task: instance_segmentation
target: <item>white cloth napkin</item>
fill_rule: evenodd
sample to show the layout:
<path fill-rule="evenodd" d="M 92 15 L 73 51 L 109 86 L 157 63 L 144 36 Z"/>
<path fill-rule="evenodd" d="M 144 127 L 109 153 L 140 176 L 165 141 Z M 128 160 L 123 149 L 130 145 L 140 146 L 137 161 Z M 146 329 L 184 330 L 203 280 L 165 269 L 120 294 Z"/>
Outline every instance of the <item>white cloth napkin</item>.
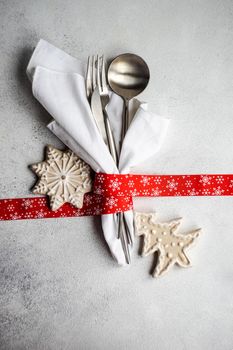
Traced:
<path fill-rule="evenodd" d="M 138 165 L 158 152 L 167 130 L 169 120 L 147 111 L 147 104 L 136 101 L 130 106 L 132 110 L 137 103 L 139 105 L 123 143 L 118 170 L 98 130 L 93 118 L 89 104 L 86 97 L 85 86 L 85 64 L 74 58 L 45 41 L 40 40 L 34 51 L 27 68 L 27 74 L 32 83 L 33 95 L 55 119 L 48 126 L 51 131 L 97 172 L 114 173 L 129 173 L 131 167 Z M 120 240 L 117 237 L 116 215 L 102 215 L 102 226 L 105 238 L 112 254 L 119 264 L 125 265 L 125 259 Z M 107 109 L 116 142 L 119 142 L 121 126 L 121 120 L 123 101 L 117 94 L 110 93 L 110 102 Z M 124 214 L 133 236 L 133 213 L 129 211 Z"/>

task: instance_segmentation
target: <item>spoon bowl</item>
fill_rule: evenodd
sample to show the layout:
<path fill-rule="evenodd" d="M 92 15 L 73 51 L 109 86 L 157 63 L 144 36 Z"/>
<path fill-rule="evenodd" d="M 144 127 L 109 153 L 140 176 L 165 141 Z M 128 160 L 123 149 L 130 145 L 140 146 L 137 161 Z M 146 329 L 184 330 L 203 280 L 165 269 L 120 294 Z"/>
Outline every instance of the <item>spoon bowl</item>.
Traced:
<path fill-rule="evenodd" d="M 129 100 L 135 97 L 141 93 L 145 89 L 148 84 L 150 78 L 150 74 L 149 69 L 145 61 L 139 56 L 134 54 L 127 53 L 118 56 L 112 61 L 109 67 L 108 72 L 108 82 L 110 86 L 113 91 L 124 99 L 124 111 L 122 119 L 122 136 L 121 145 L 129 125 L 128 106 Z"/>
<path fill-rule="evenodd" d="M 129 100 L 141 93 L 146 87 L 149 81 L 150 76 L 149 69 L 145 61 L 140 57 L 134 54 L 126 53 L 119 56 L 114 59 L 111 63 L 108 70 L 108 81 L 110 86 L 112 90 L 123 98 Z"/>

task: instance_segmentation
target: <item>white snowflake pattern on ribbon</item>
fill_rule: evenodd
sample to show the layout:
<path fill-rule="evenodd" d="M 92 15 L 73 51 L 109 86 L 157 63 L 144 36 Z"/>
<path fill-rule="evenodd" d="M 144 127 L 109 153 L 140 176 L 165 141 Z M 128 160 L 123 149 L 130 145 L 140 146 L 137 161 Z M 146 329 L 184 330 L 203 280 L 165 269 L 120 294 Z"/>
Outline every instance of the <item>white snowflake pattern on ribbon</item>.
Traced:
<path fill-rule="evenodd" d="M 188 191 L 189 196 L 194 196 L 198 195 L 198 191 L 195 191 L 194 187 L 193 189 L 189 190 Z"/>
<path fill-rule="evenodd" d="M 111 209 L 115 206 L 117 205 L 118 199 L 113 197 L 108 197 L 106 201 L 107 208 L 108 207 Z"/>
<path fill-rule="evenodd" d="M 37 211 L 35 217 L 39 219 L 39 218 L 43 218 L 45 215 L 43 211 L 41 210 L 39 211 Z"/>
<path fill-rule="evenodd" d="M 157 176 L 154 180 L 154 183 L 158 185 L 161 184 L 162 181 L 161 177 Z"/>
<path fill-rule="evenodd" d="M 207 196 L 211 194 L 211 191 L 208 189 L 204 189 L 203 191 L 203 195 L 206 195 Z"/>
<path fill-rule="evenodd" d="M 119 190 L 120 186 L 121 186 L 122 182 L 121 182 L 117 179 L 116 178 L 111 180 L 110 179 L 110 183 L 109 187 L 112 188 L 113 191 L 115 191 Z"/>
<path fill-rule="evenodd" d="M 142 176 L 141 180 L 140 181 L 144 187 L 145 186 L 148 185 L 150 182 L 150 178 L 147 176 Z"/>
<path fill-rule="evenodd" d="M 101 186 L 99 186 L 95 188 L 95 193 L 99 195 L 101 195 L 105 192 L 104 191 Z"/>
<path fill-rule="evenodd" d="M 177 190 L 178 183 L 173 179 L 172 180 L 168 180 L 167 183 L 166 187 L 170 190 L 168 191 L 172 191 Z"/>
<path fill-rule="evenodd" d="M 85 196 L 84 199 L 84 205 L 88 205 L 92 204 L 92 198 L 89 196 Z"/>
<path fill-rule="evenodd" d="M 213 188 L 213 195 L 222 195 L 225 191 L 222 189 L 221 188 L 219 185 L 217 188 Z"/>
<path fill-rule="evenodd" d="M 136 185 L 135 184 L 133 180 L 129 180 L 128 185 L 131 189 L 132 188 Z"/>
<path fill-rule="evenodd" d="M 217 184 L 222 184 L 224 181 L 224 177 L 221 175 L 217 176 L 216 175 L 216 180 Z"/>
<path fill-rule="evenodd" d="M 185 186 L 188 188 L 192 187 L 193 184 L 191 180 L 187 180 L 185 183 Z"/>
<path fill-rule="evenodd" d="M 158 186 L 157 188 L 152 189 L 152 195 L 155 196 L 159 196 L 162 192 L 163 191 L 159 190 Z"/>
<path fill-rule="evenodd" d="M 8 210 L 12 212 L 15 210 L 15 206 L 13 204 L 9 204 L 7 207 Z"/>
<path fill-rule="evenodd" d="M 212 184 L 211 183 L 212 177 L 211 176 L 203 175 L 202 174 L 200 181 L 204 186 Z"/>
<path fill-rule="evenodd" d="M 23 199 L 22 206 L 23 207 L 26 209 L 32 208 L 33 206 L 32 200 L 28 199 Z"/>

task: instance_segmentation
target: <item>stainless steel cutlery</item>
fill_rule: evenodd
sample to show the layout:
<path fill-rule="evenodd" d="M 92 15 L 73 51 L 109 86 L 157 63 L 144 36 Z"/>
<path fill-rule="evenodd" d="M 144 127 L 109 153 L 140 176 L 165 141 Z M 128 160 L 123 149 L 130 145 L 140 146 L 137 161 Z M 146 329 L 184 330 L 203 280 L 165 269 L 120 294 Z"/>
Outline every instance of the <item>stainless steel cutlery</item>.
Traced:
<path fill-rule="evenodd" d="M 124 102 L 124 112 L 122 118 L 122 136 L 121 145 L 129 126 L 128 105 L 130 100 L 135 97 L 143 91 L 146 87 L 149 81 L 150 76 L 149 69 L 146 63 L 140 56 L 133 54 L 128 53 L 117 56 L 111 63 L 108 70 L 108 81 L 111 88 L 114 92 L 123 98 Z"/>
<path fill-rule="evenodd" d="M 133 54 L 124 54 L 115 58 L 110 65 L 108 71 L 108 81 L 110 86 L 113 91 L 123 98 L 124 102 L 124 112 L 122 118 L 122 128 L 119 152 L 121 151 L 122 143 L 129 126 L 128 106 L 129 100 L 136 96 L 144 90 L 148 83 L 150 75 L 148 66 L 142 58 Z M 118 165 L 118 157 L 115 143 L 109 119 L 106 110 L 106 108 L 109 102 L 109 93 L 106 78 L 106 70 L 104 57 L 96 56 L 89 56 L 87 65 L 86 84 L 86 90 L 87 98 L 90 104 L 94 119 L 101 135 L 104 141 L 108 147 L 109 151 L 113 158 L 114 162 Z M 125 217 L 124 213 L 117 213 L 118 225 L 118 237 L 121 241 L 126 261 L 129 265 L 130 261 L 129 245 L 132 245 L 132 239 Z"/>
<path fill-rule="evenodd" d="M 97 126 L 104 141 L 107 145 L 112 156 L 117 165 L 118 160 L 117 153 L 112 132 L 110 125 L 109 119 L 106 112 L 106 107 L 109 102 L 109 98 L 107 85 L 106 80 L 106 73 L 104 57 L 95 56 L 93 55 L 88 58 L 87 70 L 86 79 L 86 91 L 88 100 L 90 104 L 95 121 Z"/>
<path fill-rule="evenodd" d="M 97 84 L 99 92 L 102 105 L 102 109 L 104 117 L 105 126 L 107 135 L 108 143 L 109 150 L 116 164 L 118 163 L 118 159 L 117 154 L 116 147 L 114 139 L 110 125 L 109 119 L 107 115 L 106 108 L 109 102 L 109 96 L 106 79 L 106 71 L 104 58 L 103 56 L 101 57 L 97 56 Z"/>

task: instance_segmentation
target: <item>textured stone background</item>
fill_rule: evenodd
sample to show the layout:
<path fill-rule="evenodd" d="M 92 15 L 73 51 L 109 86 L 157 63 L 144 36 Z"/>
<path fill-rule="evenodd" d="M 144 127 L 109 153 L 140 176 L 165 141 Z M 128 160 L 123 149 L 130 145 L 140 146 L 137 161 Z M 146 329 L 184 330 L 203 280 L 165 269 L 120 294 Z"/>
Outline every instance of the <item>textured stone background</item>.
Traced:
<path fill-rule="evenodd" d="M 185 230 L 202 226 L 204 231 L 197 245 L 189 254 L 195 266 L 189 270 L 174 268 L 172 272 L 159 280 L 153 280 L 149 273 L 153 264 L 153 257 L 142 259 L 139 255 L 139 242 L 136 246 L 131 268 L 119 268 L 111 258 L 102 237 L 99 219 L 87 218 L 14 222 L 1 223 L 0 244 L 0 348 L 9 350 L 66 349 L 103 349 L 222 350 L 233 350 L 233 260 L 232 256 L 233 238 L 232 216 L 233 198 L 164 198 L 144 201 L 137 200 L 136 209 L 157 210 L 161 221 L 182 216 L 186 219 L 181 229 Z M 151 83 L 142 98 L 150 101 L 152 108 L 160 114 L 170 115 L 171 124 L 166 142 L 159 155 L 151 163 L 144 166 L 144 171 L 168 173 L 233 172 L 232 154 L 233 150 L 232 134 L 233 122 L 233 63 L 233 0 L 162 0 L 117 0 L 0 0 L 0 142 L 1 146 L 0 161 L 0 198 L 27 195 L 36 178 L 26 166 L 42 159 L 44 144 L 62 145 L 45 127 L 49 116 L 32 97 L 25 69 L 31 53 L 39 38 L 43 38 L 73 55 L 85 60 L 88 54 L 104 52 L 108 58 L 125 51 L 139 53 L 147 60 L 151 70 Z"/>

